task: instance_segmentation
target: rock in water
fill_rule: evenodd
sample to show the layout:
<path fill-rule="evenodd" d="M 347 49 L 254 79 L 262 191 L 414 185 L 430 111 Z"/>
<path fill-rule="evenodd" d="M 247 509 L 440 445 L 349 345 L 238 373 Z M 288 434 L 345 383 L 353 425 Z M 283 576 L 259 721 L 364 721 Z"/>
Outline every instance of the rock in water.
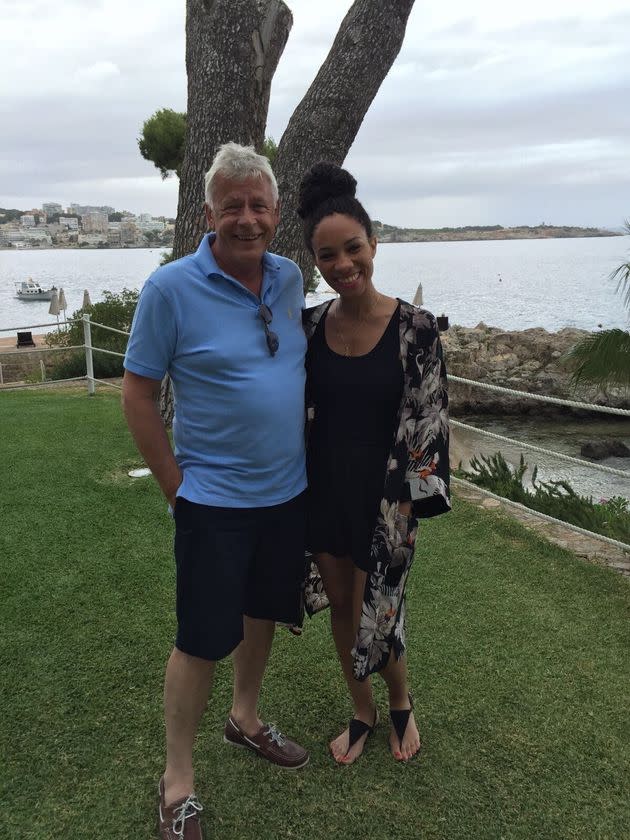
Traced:
<path fill-rule="evenodd" d="M 583 444 L 580 451 L 582 456 L 595 460 L 601 460 L 610 457 L 630 457 L 630 449 L 626 444 L 621 441 L 615 440 L 610 441 L 602 440 L 596 441 L 588 441 Z"/>

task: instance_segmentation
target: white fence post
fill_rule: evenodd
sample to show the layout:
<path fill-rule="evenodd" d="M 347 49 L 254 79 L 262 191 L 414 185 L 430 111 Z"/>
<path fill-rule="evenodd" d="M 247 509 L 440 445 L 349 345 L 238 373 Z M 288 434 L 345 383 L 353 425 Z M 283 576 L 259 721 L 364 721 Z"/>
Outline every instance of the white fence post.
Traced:
<path fill-rule="evenodd" d="M 42 382 L 45 382 L 46 378 L 45 365 L 43 359 L 40 359 L 41 379 Z"/>
<path fill-rule="evenodd" d="M 95 392 L 95 388 L 91 334 L 90 317 L 89 313 L 84 313 L 82 317 L 84 333 L 84 337 L 86 360 L 86 368 L 88 393 L 91 397 Z"/>
<path fill-rule="evenodd" d="M 2 365 L 0 362 L 0 385 L 3 385 L 4 383 L 3 376 L 3 372 Z"/>

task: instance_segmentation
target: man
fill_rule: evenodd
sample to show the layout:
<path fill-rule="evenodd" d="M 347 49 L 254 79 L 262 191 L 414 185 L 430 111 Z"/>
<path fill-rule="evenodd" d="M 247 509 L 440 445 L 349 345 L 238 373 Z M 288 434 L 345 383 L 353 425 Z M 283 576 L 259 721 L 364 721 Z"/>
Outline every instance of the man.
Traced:
<path fill-rule="evenodd" d="M 229 143 L 220 148 L 206 177 L 206 217 L 213 232 L 205 235 L 196 253 L 159 268 L 147 281 L 141 293 L 126 354 L 122 399 L 126 418 L 137 445 L 174 512 L 175 535 L 177 638 L 166 669 L 164 700 L 167 751 L 166 768 L 159 785 L 161 837 L 165 840 L 201 840 L 200 803 L 194 794 L 192 756 L 194 738 L 208 698 L 216 662 L 232 653 L 234 669 L 233 705 L 223 734 L 226 742 L 251 749 L 281 767 L 297 770 L 309 761 L 306 751 L 257 718 L 257 702 L 276 622 L 295 623 L 300 615 L 300 587 L 304 574 L 304 492 L 306 485 L 303 432 L 305 340 L 300 321 L 304 303 L 300 270 L 292 261 L 266 252 L 279 220 L 278 188 L 269 163 L 252 148 Z M 174 453 L 158 410 L 160 381 L 168 370 L 175 392 Z"/>

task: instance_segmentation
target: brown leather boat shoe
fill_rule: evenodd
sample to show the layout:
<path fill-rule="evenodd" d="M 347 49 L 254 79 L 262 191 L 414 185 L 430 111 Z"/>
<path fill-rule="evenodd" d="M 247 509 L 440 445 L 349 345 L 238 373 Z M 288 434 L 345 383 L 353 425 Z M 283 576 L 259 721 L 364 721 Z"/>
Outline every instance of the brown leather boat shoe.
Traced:
<path fill-rule="evenodd" d="M 224 741 L 235 746 L 248 748 L 282 769 L 296 770 L 305 766 L 309 760 L 309 756 L 306 750 L 280 733 L 274 724 L 263 724 L 255 734 L 251 736 L 247 735 L 230 715 L 226 724 L 224 732 Z"/>
<path fill-rule="evenodd" d="M 164 780 L 162 776 L 159 783 L 159 832 L 160 840 L 203 840 L 199 817 L 199 813 L 204 809 L 193 792 L 188 796 L 176 801 L 167 807 L 164 798 Z"/>

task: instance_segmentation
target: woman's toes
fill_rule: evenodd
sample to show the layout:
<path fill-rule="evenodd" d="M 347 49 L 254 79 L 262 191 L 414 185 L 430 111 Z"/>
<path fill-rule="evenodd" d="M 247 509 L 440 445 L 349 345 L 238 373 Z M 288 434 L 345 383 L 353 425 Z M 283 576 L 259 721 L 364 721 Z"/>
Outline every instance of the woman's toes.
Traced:
<path fill-rule="evenodd" d="M 365 743 L 368 733 L 360 737 L 358 741 L 353 745 L 351 749 L 348 749 L 349 739 L 349 729 L 346 729 L 341 735 L 330 743 L 329 747 L 332 755 L 336 762 L 344 765 L 351 764 L 362 754 Z"/>
<path fill-rule="evenodd" d="M 420 748 L 420 743 L 419 739 L 415 739 L 405 748 L 405 760 L 409 760 L 411 758 L 416 755 Z"/>
<path fill-rule="evenodd" d="M 333 758 L 339 763 L 346 763 L 345 760 L 347 758 L 348 750 L 349 733 L 347 729 L 331 742 L 330 747 Z"/>
<path fill-rule="evenodd" d="M 394 728 L 390 731 L 390 749 L 394 758 L 398 761 L 406 762 L 419 752 L 421 745 L 419 735 L 413 714 L 411 714 L 409 718 L 402 742 L 400 742 Z"/>
<path fill-rule="evenodd" d="M 345 755 L 346 749 L 347 739 L 344 746 L 343 741 L 343 733 L 342 735 L 330 742 L 329 748 L 332 755 L 335 760 L 338 761 Z"/>
<path fill-rule="evenodd" d="M 393 756 L 398 762 L 404 760 L 404 757 L 402 749 L 399 745 L 397 736 L 393 733 L 390 736 L 390 749 Z"/>

